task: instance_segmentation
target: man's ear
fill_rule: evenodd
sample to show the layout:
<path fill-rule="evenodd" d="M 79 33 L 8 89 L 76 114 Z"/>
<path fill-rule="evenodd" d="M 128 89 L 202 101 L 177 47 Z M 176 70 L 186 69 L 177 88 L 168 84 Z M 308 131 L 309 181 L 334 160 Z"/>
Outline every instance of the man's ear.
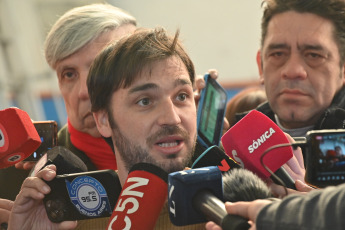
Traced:
<path fill-rule="evenodd" d="M 93 115 L 98 130 L 103 137 L 111 137 L 112 133 L 112 131 L 108 118 L 108 114 L 105 110 L 101 110 L 101 111 L 94 112 Z"/>
<path fill-rule="evenodd" d="M 256 59 L 257 64 L 260 78 L 259 79 L 261 84 L 264 84 L 264 80 L 262 66 L 262 61 L 261 52 L 260 48 L 257 52 Z"/>

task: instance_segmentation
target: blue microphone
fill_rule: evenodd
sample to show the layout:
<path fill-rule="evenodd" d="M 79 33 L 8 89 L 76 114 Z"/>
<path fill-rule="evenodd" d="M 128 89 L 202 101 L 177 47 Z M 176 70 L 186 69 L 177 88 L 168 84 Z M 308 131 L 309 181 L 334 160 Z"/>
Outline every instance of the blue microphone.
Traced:
<path fill-rule="evenodd" d="M 222 227 L 224 230 L 229 229 L 249 229 L 249 225 L 246 219 L 239 216 L 227 214 L 223 200 L 223 190 L 222 173 L 217 166 L 206 167 L 175 172 L 169 174 L 168 179 L 169 186 L 168 195 L 169 214 L 171 222 L 177 226 L 183 226 L 193 224 L 202 223 L 208 221 L 213 221 Z"/>

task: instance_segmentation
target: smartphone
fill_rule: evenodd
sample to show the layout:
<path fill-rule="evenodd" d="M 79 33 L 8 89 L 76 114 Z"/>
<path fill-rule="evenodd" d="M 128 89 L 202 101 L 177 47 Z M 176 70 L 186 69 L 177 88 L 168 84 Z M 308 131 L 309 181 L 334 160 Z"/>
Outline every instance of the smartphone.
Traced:
<path fill-rule="evenodd" d="M 34 121 L 33 123 L 39 135 L 41 140 L 41 144 L 36 151 L 32 153 L 29 157 L 28 157 L 23 161 L 37 161 L 50 149 L 57 145 L 57 122 L 55 121 Z"/>
<path fill-rule="evenodd" d="M 197 120 L 198 141 L 203 147 L 207 148 L 214 145 L 219 145 L 223 130 L 224 117 L 226 108 L 227 98 L 227 94 L 223 87 L 218 83 L 215 79 L 211 78 L 209 74 L 205 74 L 204 78 L 206 86 L 201 92 L 200 99 L 198 107 Z"/>
<path fill-rule="evenodd" d="M 319 130 L 309 131 L 306 136 L 307 144 L 305 148 L 306 154 L 306 173 L 305 180 L 307 183 L 315 186 L 321 188 L 331 185 L 337 185 L 345 182 L 345 130 L 335 129 L 337 130 Z"/>
<path fill-rule="evenodd" d="M 70 174 L 58 175 L 51 181 L 45 182 L 51 187 L 51 192 L 45 196 L 44 200 L 43 200 L 48 217 L 52 222 L 57 223 L 69 220 L 79 220 L 104 217 L 109 217 L 112 213 L 122 189 L 117 173 L 113 170 L 108 169 L 106 170 L 102 170 Z"/>

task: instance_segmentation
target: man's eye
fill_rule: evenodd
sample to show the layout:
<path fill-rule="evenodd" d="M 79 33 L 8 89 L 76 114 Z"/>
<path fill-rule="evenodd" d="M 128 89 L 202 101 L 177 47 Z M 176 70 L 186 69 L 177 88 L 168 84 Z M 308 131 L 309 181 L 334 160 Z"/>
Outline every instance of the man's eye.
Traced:
<path fill-rule="evenodd" d="M 309 53 L 307 56 L 307 57 L 315 59 L 318 58 L 322 58 L 322 56 L 316 53 Z"/>
<path fill-rule="evenodd" d="M 140 100 L 137 102 L 138 105 L 145 106 L 149 105 L 151 103 L 149 98 L 144 98 Z"/>
<path fill-rule="evenodd" d="M 326 57 L 321 54 L 315 53 L 308 53 L 305 58 L 306 62 L 311 66 L 315 66 L 315 67 L 320 65 L 325 62 L 326 58 Z"/>
<path fill-rule="evenodd" d="M 177 100 L 184 101 L 187 99 L 188 95 L 184 93 L 183 94 L 179 94 L 177 98 L 179 99 Z"/>
<path fill-rule="evenodd" d="M 76 77 L 76 74 L 74 72 L 70 71 L 67 71 L 63 73 L 62 76 L 63 79 L 72 79 Z"/>
<path fill-rule="evenodd" d="M 283 52 L 274 52 L 273 54 L 272 52 L 270 56 L 276 57 L 280 57 L 283 56 Z"/>

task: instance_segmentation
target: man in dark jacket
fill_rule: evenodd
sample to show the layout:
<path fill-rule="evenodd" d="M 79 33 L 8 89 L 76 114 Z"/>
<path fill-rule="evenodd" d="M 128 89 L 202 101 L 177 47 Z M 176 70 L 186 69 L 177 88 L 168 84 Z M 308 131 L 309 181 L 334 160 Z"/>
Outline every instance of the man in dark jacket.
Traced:
<path fill-rule="evenodd" d="M 257 54 L 257 61 L 261 81 L 265 86 L 268 102 L 256 108 L 279 125 L 282 130 L 294 137 L 303 136 L 310 130 L 344 128 L 345 110 L 344 66 L 345 62 L 345 19 L 343 1 L 313 1 L 312 5 L 310 1 L 285 1 L 277 0 L 266 3 L 262 21 L 261 47 Z M 320 23 L 315 23 L 316 18 Z M 287 19 L 287 15 L 292 17 Z"/>
<path fill-rule="evenodd" d="M 344 128 L 345 112 L 345 90 L 344 86 L 345 58 L 345 2 L 341 0 L 273 0 L 266 1 L 262 22 L 262 33 L 261 48 L 257 55 L 260 77 L 265 86 L 268 102 L 259 106 L 257 110 L 264 113 L 280 126 L 283 131 L 294 137 L 305 136 L 309 130 L 332 129 L 339 129 Z M 225 205 L 228 213 L 243 216 L 251 221 L 251 229 L 285 229 L 344 229 L 344 219 L 341 214 L 345 210 L 344 199 L 344 184 L 336 187 L 331 186 L 321 190 L 317 190 L 304 195 L 291 195 L 280 201 L 273 202 L 266 200 L 259 200 Z M 221 229 L 211 222 L 206 225 L 208 230 Z"/>

